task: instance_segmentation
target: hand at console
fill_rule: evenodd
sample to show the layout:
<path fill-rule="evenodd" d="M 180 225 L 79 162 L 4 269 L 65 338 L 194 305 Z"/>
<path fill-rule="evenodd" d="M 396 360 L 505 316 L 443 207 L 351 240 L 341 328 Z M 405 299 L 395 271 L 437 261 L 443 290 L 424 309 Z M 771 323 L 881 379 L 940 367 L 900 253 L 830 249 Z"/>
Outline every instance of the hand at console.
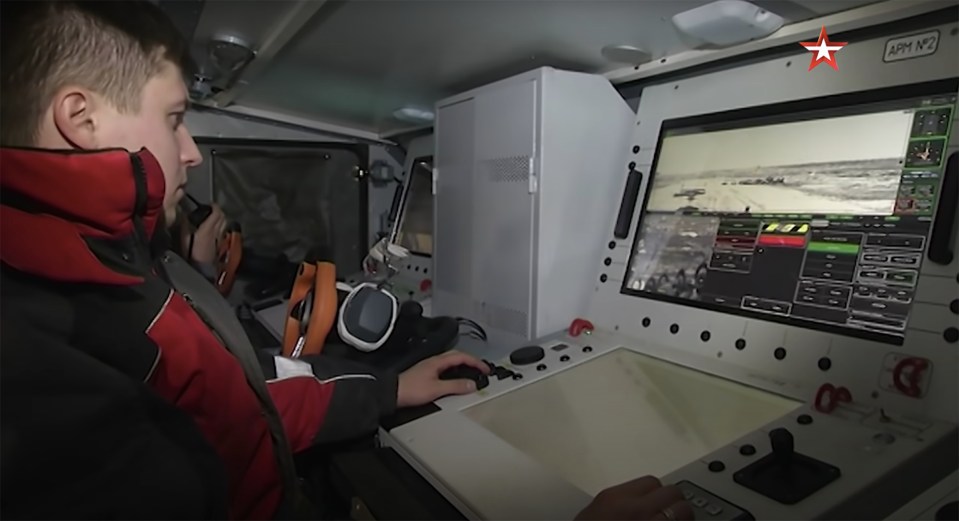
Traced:
<path fill-rule="evenodd" d="M 489 377 L 481 370 L 469 365 L 458 365 L 445 370 L 438 376 L 442 380 L 460 380 L 464 379 L 474 381 L 477 390 L 481 390 L 489 385 Z"/>
<path fill-rule="evenodd" d="M 489 366 L 480 360 L 461 352 L 452 351 L 423 360 L 398 376 L 397 408 L 422 405 L 447 395 L 466 394 L 476 391 L 482 378 L 486 378 L 490 371 Z"/>
<path fill-rule="evenodd" d="M 626 521 L 649 520 L 690 520 L 694 519 L 691 507 L 685 500 L 680 489 L 674 486 L 662 486 L 660 480 L 652 476 L 646 476 L 641 478 L 607 488 L 599 492 L 591 502 L 575 517 L 577 521 L 607 521 L 621 520 Z"/>

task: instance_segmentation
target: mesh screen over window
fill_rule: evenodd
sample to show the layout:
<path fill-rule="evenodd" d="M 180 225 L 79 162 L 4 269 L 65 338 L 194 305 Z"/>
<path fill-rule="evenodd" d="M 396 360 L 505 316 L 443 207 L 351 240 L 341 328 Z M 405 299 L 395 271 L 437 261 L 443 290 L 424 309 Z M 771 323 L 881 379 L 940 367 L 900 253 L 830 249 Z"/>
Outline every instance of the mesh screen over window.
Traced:
<path fill-rule="evenodd" d="M 366 210 L 361 183 L 355 177 L 355 167 L 359 165 L 359 157 L 350 150 L 265 147 L 216 147 L 211 150 L 213 186 L 213 197 L 229 218 L 242 226 L 244 250 L 265 258 L 274 258 L 281 254 L 294 263 L 302 261 L 307 253 L 315 248 L 332 249 L 338 272 L 342 275 L 357 271 L 367 246 L 360 241 L 365 235 L 361 219 Z"/>

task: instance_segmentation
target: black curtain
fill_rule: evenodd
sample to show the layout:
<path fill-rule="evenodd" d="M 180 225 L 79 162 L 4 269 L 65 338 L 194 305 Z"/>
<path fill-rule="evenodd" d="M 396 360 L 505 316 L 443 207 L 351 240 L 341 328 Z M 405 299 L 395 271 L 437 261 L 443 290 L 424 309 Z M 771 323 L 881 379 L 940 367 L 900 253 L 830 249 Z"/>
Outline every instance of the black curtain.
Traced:
<path fill-rule="evenodd" d="M 364 218 L 367 207 L 361 181 L 356 178 L 356 168 L 360 166 L 360 158 L 352 150 L 257 147 L 216 147 L 211 149 L 213 200 L 222 207 L 228 217 L 242 226 L 245 251 L 264 259 L 275 258 L 281 254 L 293 263 L 299 263 L 309 251 L 319 248 L 332 252 L 340 276 L 352 273 L 358 269 L 366 252 Z"/>

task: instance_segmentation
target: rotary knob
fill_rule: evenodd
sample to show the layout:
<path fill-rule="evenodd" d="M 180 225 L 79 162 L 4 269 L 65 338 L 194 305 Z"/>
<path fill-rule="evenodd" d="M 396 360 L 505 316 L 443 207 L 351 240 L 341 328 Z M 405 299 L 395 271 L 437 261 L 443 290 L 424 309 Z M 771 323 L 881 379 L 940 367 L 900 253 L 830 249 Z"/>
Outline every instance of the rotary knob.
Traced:
<path fill-rule="evenodd" d="M 526 346 L 514 350 L 510 355 L 510 362 L 516 365 L 527 365 L 535 363 L 543 359 L 545 355 L 544 349 L 539 346 Z"/>

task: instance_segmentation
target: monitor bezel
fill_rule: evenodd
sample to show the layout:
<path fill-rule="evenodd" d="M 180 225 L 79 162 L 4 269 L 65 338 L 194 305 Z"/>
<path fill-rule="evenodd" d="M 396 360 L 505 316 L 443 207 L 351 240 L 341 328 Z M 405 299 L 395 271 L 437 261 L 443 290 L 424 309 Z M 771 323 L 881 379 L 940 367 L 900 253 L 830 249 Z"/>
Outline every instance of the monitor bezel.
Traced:
<path fill-rule="evenodd" d="M 891 87 L 851 92 L 815 98 L 810 98 L 663 120 L 659 129 L 656 147 L 647 177 L 645 190 L 635 228 L 620 287 L 619 294 L 675 304 L 737 316 L 810 329 L 897 346 L 903 346 L 905 334 L 901 336 L 893 334 L 853 328 L 821 322 L 752 311 L 628 288 L 630 272 L 638 244 L 665 136 L 668 130 L 701 128 L 700 132 L 711 130 L 745 128 L 785 122 L 821 119 L 843 115 L 842 108 L 859 109 L 850 111 L 849 115 L 868 113 L 867 107 L 902 100 L 939 96 L 955 96 L 959 90 L 959 76 L 948 79 Z M 830 116 L 816 115 L 826 111 L 833 112 Z M 932 225 L 927 232 L 927 247 Z M 959 104 L 955 104 L 953 110 L 959 110 Z M 940 203 L 937 196 L 936 213 Z M 930 222 L 935 223 L 936 212 Z M 925 248 L 922 256 L 928 256 Z"/>
<path fill-rule="evenodd" d="M 404 183 L 402 196 L 391 233 L 390 238 L 390 243 L 401 246 L 398 242 L 398 235 L 404 222 L 406 216 L 408 199 L 411 188 L 413 184 L 414 175 L 413 173 L 418 163 L 423 162 L 427 162 L 433 166 L 434 157 L 432 153 L 427 155 L 417 156 L 412 159 L 407 177 Z M 432 253 L 425 253 L 409 250 L 410 255 L 421 258 L 428 259 L 432 259 Z"/>

